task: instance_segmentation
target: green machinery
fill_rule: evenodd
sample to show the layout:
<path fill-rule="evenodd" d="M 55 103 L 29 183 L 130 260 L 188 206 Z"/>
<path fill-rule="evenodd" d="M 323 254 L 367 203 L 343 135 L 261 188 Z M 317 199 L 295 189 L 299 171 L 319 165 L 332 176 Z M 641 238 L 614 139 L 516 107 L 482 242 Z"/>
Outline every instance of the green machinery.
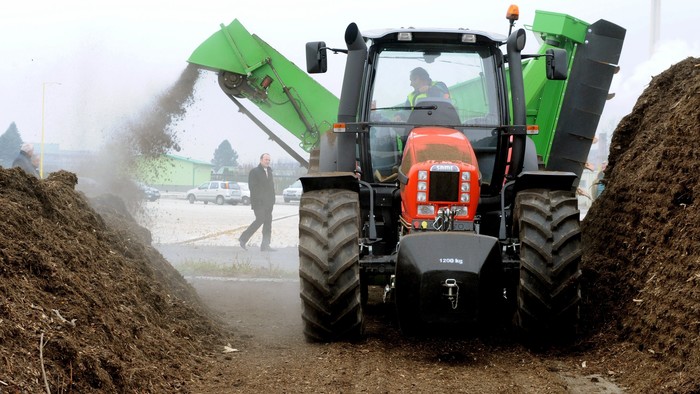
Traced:
<path fill-rule="evenodd" d="M 573 172 L 580 177 L 594 137 L 606 100 L 614 96 L 608 94 L 613 75 L 619 70 L 618 63 L 625 35 L 626 29 L 604 20 L 589 24 L 568 15 L 537 10 L 532 29 L 543 40 L 538 54 L 544 54 L 547 49 L 555 47 L 566 49 L 569 56 L 569 78 L 565 81 L 551 81 L 546 79 L 544 68 L 535 60 L 525 65 L 523 70 L 525 87 L 528 124 L 539 124 L 539 134 L 531 137 L 536 145 L 538 154 L 548 169 Z"/>
<path fill-rule="evenodd" d="M 542 164 L 548 169 L 570 171 L 580 176 L 584 165 L 605 103 L 612 78 L 616 71 L 625 33 L 624 29 L 606 21 L 590 24 L 568 15 L 537 10 L 531 30 L 542 40 L 538 55 L 544 55 L 549 48 L 564 48 L 568 56 L 569 78 L 565 81 L 547 80 L 545 73 L 545 57 L 525 59 L 523 67 L 528 124 L 539 125 L 539 134 L 531 136 Z M 223 25 L 194 51 L 188 61 L 205 69 L 218 72 L 220 85 L 225 94 L 268 135 L 305 167 L 309 162 L 288 146 L 241 104 L 238 98 L 246 98 L 300 140 L 300 147 L 308 153 L 318 144 L 320 135 L 331 130 L 336 121 L 339 99 L 256 35 L 250 34 L 237 19 L 227 26 Z M 459 98 L 459 87 L 449 87 L 454 97 Z M 478 100 L 474 96 L 463 99 Z"/>
<path fill-rule="evenodd" d="M 331 130 L 340 100 L 260 38 L 249 33 L 237 19 L 227 26 L 221 25 L 221 30 L 215 33 L 195 50 L 189 58 L 189 62 L 218 73 L 220 86 L 226 95 L 265 132 L 288 153 L 303 165 L 308 167 L 308 161 L 286 144 L 241 104 L 238 98 L 244 98 L 249 100 L 300 140 L 300 147 L 308 152 L 318 143 L 320 134 Z"/>

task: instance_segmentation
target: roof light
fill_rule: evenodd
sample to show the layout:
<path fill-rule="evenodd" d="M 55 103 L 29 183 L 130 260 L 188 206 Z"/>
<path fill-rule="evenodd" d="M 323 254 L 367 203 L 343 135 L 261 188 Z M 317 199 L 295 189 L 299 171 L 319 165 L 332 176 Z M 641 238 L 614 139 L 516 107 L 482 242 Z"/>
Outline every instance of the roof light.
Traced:
<path fill-rule="evenodd" d="M 412 33 L 408 32 L 399 32 L 397 38 L 398 41 L 412 41 Z"/>
<path fill-rule="evenodd" d="M 506 18 L 512 22 L 519 19 L 519 8 L 516 4 L 511 4 L 508 9 L 507 12 Z"/>
<path fill-rule="evenodd" d="M 461 41 L 461 42 L 466 43 L 476 43 L 476 35 L 472 34 L 462 34 Z"/>

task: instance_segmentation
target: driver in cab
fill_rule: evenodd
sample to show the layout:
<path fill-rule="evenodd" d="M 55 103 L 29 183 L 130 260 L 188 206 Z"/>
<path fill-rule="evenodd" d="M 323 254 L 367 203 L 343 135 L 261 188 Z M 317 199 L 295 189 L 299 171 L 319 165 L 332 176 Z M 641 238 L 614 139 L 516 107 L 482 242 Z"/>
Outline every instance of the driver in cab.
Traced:
<path fill-rule="evenodd" d="M 421 67 L 417 67 L 410 72 L 410 83 L 414 90 L 410 93 L 408 95 L 405 107 L 415 107 L 416 102 L 421 99 L 428 98 L 434 98 L 449 99 L 450 97 L 449 91 L 445 83 L 437 81 L 433 81 L 426 70 Z"/>

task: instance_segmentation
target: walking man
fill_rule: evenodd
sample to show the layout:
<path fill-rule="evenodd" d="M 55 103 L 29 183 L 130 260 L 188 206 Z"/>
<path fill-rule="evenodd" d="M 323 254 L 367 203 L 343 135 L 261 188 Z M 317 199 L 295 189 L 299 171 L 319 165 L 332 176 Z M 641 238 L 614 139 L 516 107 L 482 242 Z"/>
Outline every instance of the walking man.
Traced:
<path fill-rule="evenodd" d="M 255 219 L 241 235 L 239 239 L 239 243 L 242 248 L 247 250 L 246 245 L 249 240 L 262 224 L 262 242 L 260 247 L 261 251 L 275 252 L 275 250 L 270 247 L 271 237 L 272 212 L 275 201 L 275 194 L 272 170 L 270 167 L 271 158 L 269 154 L 265 153 L 260 156 L 260 164 L 250 171 L 248 180 L 250 191 L 251 209 L 254 211 Z"/>

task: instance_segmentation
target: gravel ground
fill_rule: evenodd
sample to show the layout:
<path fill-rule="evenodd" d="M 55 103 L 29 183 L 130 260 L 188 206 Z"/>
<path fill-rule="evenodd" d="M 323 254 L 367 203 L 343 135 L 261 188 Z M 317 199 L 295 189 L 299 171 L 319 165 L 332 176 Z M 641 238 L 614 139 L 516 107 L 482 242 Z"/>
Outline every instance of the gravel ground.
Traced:
<path fill-rule="evenodd" d="M 548 354 L 532 352 L 516 342 L 507 334 L 497 334 L 484 339 L 469 337 L 420 339 L 403 337 L 398 331 L 392 309 L 381 301 L 381 291 L 372 291 L 372 301 L 365 312 L 366 317 L 365 338 L 357 343 L 308 344 L 303 338 L 297 273 L 298 204 L 277 204 L 273 213 L 272 253 L 259 252 L 260 232 L 252 238 L 247 251 L 238 246 L 238 236 L 254 218 L 249 206 L 191 204 L 181 199 L 163 198 L 156 202 L 146 204 L 139 220 L 151 231 L 154 245 L 176 269 L 212 263 L 224 267 L 239 263 L 282 270 L 290 274 L 284 278 L 227 276 L 201 275 L 187 271 L 183 274 L 206 305 L 238 334 L 227 350 L 219 356 L 200 386 L 190 388 L 195 392 L 409 392 L 590 393 L 621 393 L 620 388 L 604 377 L 595 359 L 588 359 L 577 352 L 564 357 L 559 351 Z"/>
<path fill-rule="evenodd" d="M 238 237 L 255 218 L 250 206 L 239 205 L 191 204 L 185 200 L 172 197 L 145 204 L 138 221 L 151 230 L 154 246 L 176 269 L 188 264 L 209 263 L 224 267 L 239 264 L 249 265 L 262 269 L 268 269 L 286 277 L 296 277 L 298 269 L 298 255 L 297 251 L 298 235 L 298 203 L 283 203 L 280 196 L 273 212 L 272 241 L 271 245 L 277 252 L 260 252 L 259 247 L 261 240 L 261 230 L 257 231 L 249 242 L 248 250 L 243 250 L 238 244 Z"/>

